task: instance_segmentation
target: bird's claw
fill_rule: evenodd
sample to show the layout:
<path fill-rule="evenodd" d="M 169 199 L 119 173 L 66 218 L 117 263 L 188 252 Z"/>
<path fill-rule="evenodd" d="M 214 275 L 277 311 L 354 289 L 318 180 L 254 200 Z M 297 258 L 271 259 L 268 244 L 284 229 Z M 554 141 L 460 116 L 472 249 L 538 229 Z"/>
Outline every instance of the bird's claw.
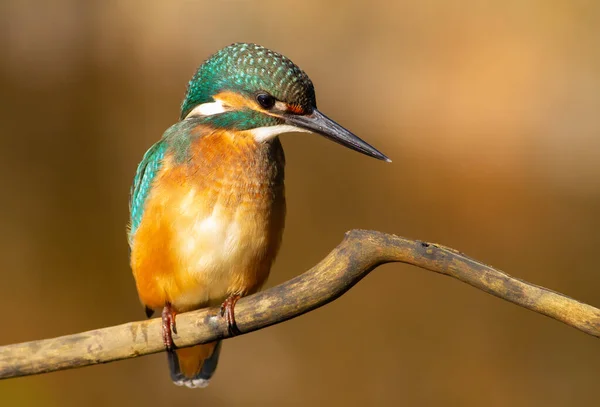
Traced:
<path fill-rule="evenodd" d="M 176 313 L 171 304 L 167 303 L 163 309 L 162 314 L 162 330 L 163 342 L 168 352 L 169 351 L 173 351 L 176 347 L 173 340 L 172 333 L 177 334 L 176 323 L 175 316 L 176 318 Z"/>
<path fill-rule="evenodd" d="M 225 318 L 227 324 L 229 335 L 232 336 L 240 335 L 242 333 L 237 326 L 235 319 L 234 309 L 236 302 L 242 297 L 238 294 L 235 294 L 228 297 L 222 304 L 220 310 L 221 317 Z"/>

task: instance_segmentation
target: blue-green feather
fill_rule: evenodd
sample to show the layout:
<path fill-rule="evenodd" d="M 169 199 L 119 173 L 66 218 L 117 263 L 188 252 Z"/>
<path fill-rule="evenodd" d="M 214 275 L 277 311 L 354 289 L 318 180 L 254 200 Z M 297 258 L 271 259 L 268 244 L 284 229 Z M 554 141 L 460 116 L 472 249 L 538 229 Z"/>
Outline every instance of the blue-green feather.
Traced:
<path fill-rule="evenodd" d="M 193 131 L 202 125 L 206 125 L 205 120 L 198 118 L 189 118 L 189 119 L 177 122 L 165 131 L 160 141 L 153 145 L 144 155 L 137 169 L 130 192 L 130 228 L 128 236 L 131 245 L 133 237 L 142 220 L 144 212 L 145 204 L 152 188 L 154 181 L 162 166 L 163 160 L 167 153 L 172 154 L 175 163 L 182 164 L 189 161 L 189 147 L 193 140 L 210 131 L 210 126 L 206 127 L 203 131 Z"/>
<path fill-rule="evenodd" d="M 145 154 L 137 169 L 131 189 L 130 194 L 130 225 L 129 238 L 130 244 L 135 233 L 142 219 L 145 202 L 151 189 L 154 179 L 161 167 L 164 156 L 167 149 L 167 145 L 166 140 L 162 139 L 151 147 Z"/>
<path fill-rule="evenodd" d="M 184 101 L 181 108 L 181 119 L 185 118 L 195 106 L 214 101 L 213 96 L 223 91 L 230 90 L 251 97 L 259 91 L 266 91 L 281 101 L 301 107 L 304 111 L 309 112 L 316 106 L 314 87 L 308 76 L 288 58 L 280 54 L 256 44 L 244 43 L 236 43 L 222 49 L 215 53 L 201 65 L 189 83 Z"/>

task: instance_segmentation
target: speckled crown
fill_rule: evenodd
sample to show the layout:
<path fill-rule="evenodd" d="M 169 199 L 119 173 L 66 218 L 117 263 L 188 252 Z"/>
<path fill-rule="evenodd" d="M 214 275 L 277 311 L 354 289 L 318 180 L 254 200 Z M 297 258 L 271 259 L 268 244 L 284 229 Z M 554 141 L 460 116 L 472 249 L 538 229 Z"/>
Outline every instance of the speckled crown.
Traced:
<path fill-rule="evenodd" d="M 264 90 L 283 102 L 301 107 L 304 111 L 309 112 L 316 106 L 316 100 L 313 84 L 309 77 L 287 57 L 259 45 L 250 43 L 236 43 L 219 50 L 201 65 L 189 83 L 186 95 L 181 108 L 181 118 L 185 117 L 197 105 L 213 101 L 212 96 L 220 92 L 228 90 L 246 93 L 250 95 Z"/>

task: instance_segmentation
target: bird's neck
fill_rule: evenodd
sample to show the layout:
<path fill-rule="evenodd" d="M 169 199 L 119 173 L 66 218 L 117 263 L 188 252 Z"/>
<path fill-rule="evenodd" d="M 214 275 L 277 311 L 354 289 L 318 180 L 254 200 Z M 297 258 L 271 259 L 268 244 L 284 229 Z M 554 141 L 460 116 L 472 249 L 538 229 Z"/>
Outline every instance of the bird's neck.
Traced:
<path fill-rule="evenodd" d="M 244 131 L 218 130 L 211 130 L 206 134 L 207 128 L 197 128 L 189 137 L 190 142 L 185 153 L 180 152 L 179 156 L 185 156 L 181 163 L 189 167 L 190 172 L 199 177 L 214 180 L 216 184 L 228 185 L 251 191 L 258 187 L 265 187 L 274 188 L 283 184 L 285 159 L 282 147 L 278 137 L 265 142 L 260 142 L 255 139 L 252 133 Z M 198 131 L 202 134 L 194 134 Z"/>

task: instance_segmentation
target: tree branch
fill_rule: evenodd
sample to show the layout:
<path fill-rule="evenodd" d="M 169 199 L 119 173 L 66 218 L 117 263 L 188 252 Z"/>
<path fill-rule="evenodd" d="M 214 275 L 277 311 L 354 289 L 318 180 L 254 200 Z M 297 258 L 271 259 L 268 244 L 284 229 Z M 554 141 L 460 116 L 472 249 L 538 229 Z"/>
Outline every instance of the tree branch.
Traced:
<path fill-rule="evenodd" d="M 528 309 L 555 319 L 593 336 L 600 337 L 600 310 L 551 290 L 525 282 L 468 257 L 458 251 L 440 245 L 411 240 L 375 231 L 355 230 L 347 233 L 344 240 L 322 261 L 307 272 L 280 285 L 240 300 L 236 306 L 236 322 L 241 332 L 248 333 L 296 317 L 328 303 L 339 297 L 379 265 L 391 262 L 402 262 L 453 277 L 474 287 Z M 30 375 L 121 360 L 163 351 L 160 319 L 152 319 L 49 339 L 10 345 L 0 347 L 0 379 Z M 178 335 L 174 335 L 175 345 L 183 347 L 229 337 L 225 322 L 218 315 L 218 309 L 210 308 L 177 315 Z"/>

